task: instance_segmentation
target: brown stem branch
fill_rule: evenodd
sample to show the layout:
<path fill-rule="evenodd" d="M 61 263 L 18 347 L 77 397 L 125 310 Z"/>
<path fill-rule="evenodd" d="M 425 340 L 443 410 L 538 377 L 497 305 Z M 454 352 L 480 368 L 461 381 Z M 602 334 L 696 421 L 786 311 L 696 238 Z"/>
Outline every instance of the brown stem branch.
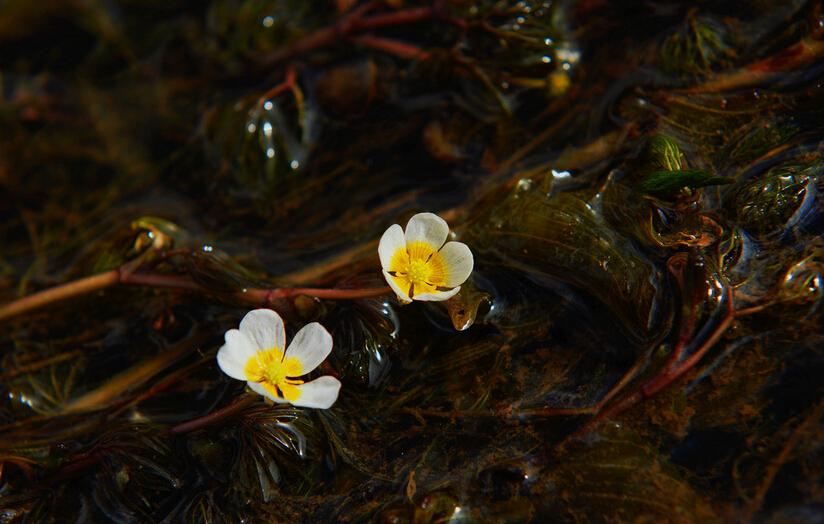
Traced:
<path fill-rule="evenodd" d="M 31 311 L 39 309 L 53 303 L 74 297 L 84 295 L 110 287 L 120 282 L 120 270 L 114 270 L 74 281 L 27 296 L 0 307 L 0 322 L 7 319 L 24 314 Z"/>
<path fill-rule="evenodd" d="M 797 446 L 810 428 L 811 424 L 819 420 L 824 412 L 824 401 L 820 401 L 813 409 L 809 415 L 795 428 L 778 454 L 769 463 L 763 476 L 763 480 L 758 487 L 754 497 L 750 500 L 745 509 L 743 522 L 750 522 L 763 504 L 764 499 L 773 483 L 775 478 L 780 470 L 790 458 L 792 452 Z"/>
<path fill-rule="evenodd" d="M 718 74 L 706 83 L 691 88 L 686 91 L 693 93 L 720 92 L 763 84 L 774 80 L 790 71 L 805 67 L 818 61 L 824 56 L 824 40 L 804 39 L 768 58 L 751 64 L 741 69 L 730 72 Z"/>
<path fill-rule="evenodd" d="M 123 393 L 145 382 L 177 361 L 205 339 L 202 335 L 193 338 L 184 340 L 176 346 L 168 348 L 154 357 L 139 363 L 127 370 L 113 377 L 99 387 L 69 402 L 62 410 L 62 414 L 66 414 L 89 411 L 105 408 L 115 399 Z"/>

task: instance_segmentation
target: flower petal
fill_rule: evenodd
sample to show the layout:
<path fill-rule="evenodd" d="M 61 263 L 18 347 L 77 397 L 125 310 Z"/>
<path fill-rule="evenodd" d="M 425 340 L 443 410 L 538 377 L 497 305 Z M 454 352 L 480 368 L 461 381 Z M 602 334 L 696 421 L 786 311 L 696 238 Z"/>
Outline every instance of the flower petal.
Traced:
<path fill-rule="evenodd" d="M 233 329 L 226 332 L 225 337 L 225 344 L 218 350 L 217 357 L 218 364 L 221 370 L 232 378 L 240 380 L 247 380 L 245 372 L 245 367 L 248 361 L 257 351 L 253 344 L 244 333 L 236 329 Z"/>
<path fill-rule="evenodd" d="M 448 299 L 452 297 L 460 291 L 460 286 L 455 288 L 447 291 L 438 291 L 431 293 L 427 293 L 414 296 L 415 300 L 426 301 L 443 301 Z"/>
<path fill-rule="evenodd" d="M 398 298 L 402 303 L 407 304 L 412 301 L 408 294 L 411 284 L 405 279 L 394 277 L 384 270 L 383 274 L 387 282 L 398 297 Z M 399 281 L 404 283 L 405 289 L 399 285 Z"/>
<path fill-rule="evenodd" d="M 452 287 L 457 286 L 465 282 L 473 270 L 474 264 L 473 256 L 468 246 L 460 242 L 453 241 L 446 244 L 439 252 L 446 267 L 446 278 L 445 287 Z"/>
<path fill-rule="evenodd" d="M 295 387 L 300 390 L 300 396 L 291 403 L 295 406 L 323 409 L 327 409 L 333 405 L 338 397 L 341 384 L 335 377 L 329 376 L 323 376 L 311 381 Z"/>
<path fill-rule="evenodd" d="M 398 268 L 392 268 L 392 258 L 400 249 L 405 252 L 406 244 L 406 238 L 403 230 L 399 224 L 394 224 L 385 231 L 380 240 L 379 245 L 379 255 L 381 263 L 383 269 L 390 271 L 397 271 Z"/>
<path fill-rule="evenodd" d="M 280 316 L 274 311 L 270 309 L 257 309 L 249 312 L 245 315 L 240 324 L 240 331 L 244 333 L 252 342 L 256 347 L 256 349 L 267 350 L 275 348 L 282 350 L 285 346 L 285 332 L 283 322 Z"/>
<path fill-rule="evenodd" d="M 263 383 L 253 382 L 250 381 L 246 383 L 250 389 L 255 392 L 270 399 L 277 403 L 288 403 L 288 401 L 277 396 L 274 391 L 273 387 Z"/>
<path fill-rule="evenodd" d="M 304 326 L 295 336 L 286 351 L 286 359 L 295 359 L 299 361 L 301 366 L 301 375 L 307 374 L 316 368 L 322 361 L 326 359 L 332 350 L 333 343 L 332 338 L 328 331 L 320 323 L 314 322 Z"/>
<path fill-rule="evenodd" d="M 437 250 L 443 245 L 447 238 L 449 230 L 447 223 L 440 217 L 432 213 L 420 213 L 413 216 L 409 221 L 406 227 L 405 236 L 407 245 L 417 242 L 423 242 L 432 246 L 432 250 Z"/>

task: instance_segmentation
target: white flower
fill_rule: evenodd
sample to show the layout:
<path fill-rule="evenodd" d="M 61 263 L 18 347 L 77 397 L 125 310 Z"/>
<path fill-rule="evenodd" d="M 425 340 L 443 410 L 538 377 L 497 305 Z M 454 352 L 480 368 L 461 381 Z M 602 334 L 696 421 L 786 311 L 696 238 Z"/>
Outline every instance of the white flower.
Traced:
<path fill-rule="evenodd" d="M 472 272 L 474 263 L 472 253 L 465 244 L 453 241 L 445 244 L 449 230 L 447 223 L 437 215 L 430 213 L 420 213 L 410 218 L 405 231 L 397 224 L 392 225 L 382 236 L 379 245 L 379 255 L 385 278 L 401 302 L 408 303 L 413 300 L 432 301 L 442 301 L 454 296 Z"/>
<path fill-rule="evenodd" d="M 341 383 L 333 376 L 323 376 L 305 383 L 297 378 L 314 370 L 332 351 L 332 337 L 325 328 L 318 323 L 312 323 L 305 326 L 296 334 L 292 342 L 285 351 L 285 332 L 282 318 L 275 312 L 268 309 L 259 309 L 248 312 L 240 323 L 240 329 L 229 330 L 225 335 L 225 343 L 217 353 L 218 364 L 222 371 L 233 378 L 246 381 L 252 390 L 279 403 L 290 403 L 296 406 L 327 409 L 337 400 Z"/>

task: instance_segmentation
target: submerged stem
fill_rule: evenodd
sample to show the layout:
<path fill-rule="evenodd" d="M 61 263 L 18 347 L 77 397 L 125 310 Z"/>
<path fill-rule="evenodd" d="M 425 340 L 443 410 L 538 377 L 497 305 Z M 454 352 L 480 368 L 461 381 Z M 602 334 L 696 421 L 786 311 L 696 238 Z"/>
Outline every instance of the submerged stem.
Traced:
<path fill-rule="evenodd" d="M 352 299 L 376 297 L 391 293 L 391 289 L 387 286 L 373 288 L 336 289 L 334 288 L 285 288 L 263 289 L 248 289 L 240 294 L 245 300 L 265 305 L 269 305 L 274 299 L 281 298 L 290 298 L 302 295 L 328 299 Z"/>

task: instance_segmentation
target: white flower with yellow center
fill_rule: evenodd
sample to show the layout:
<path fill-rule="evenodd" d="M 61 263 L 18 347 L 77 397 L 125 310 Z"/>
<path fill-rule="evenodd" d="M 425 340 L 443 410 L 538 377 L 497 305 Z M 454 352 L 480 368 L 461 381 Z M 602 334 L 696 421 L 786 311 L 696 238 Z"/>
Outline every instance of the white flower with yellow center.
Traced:
<path fill-rule="evenodd" d="M 333 376 L 323 376 L 306 383 L 298 378 L 314 370 L 332 351 L 332 337 L 325 328 L 318 323 L 311 323 L 305 326 L 296 334 L 289 347 L 285 349 L 285 332 L 282 318 L 275 312 L 268 309 L 257 309 L 246 314 L 238 329 L 229 330 L 225 335 L 225 344 L 218 350 L 217 361 L 222 371 L 233 378 L 246 381 L 252 390 L 278 403 L 290 403 L 296 406 L 325 409 L 333 405 L 337 399 L 341 383 Z"/>
<path fill-rule="evenodd" d="M 445 243 L 450 229 L 443 219 L 432 213 L 415 214 L 409 221 L 405 231 L 397 224 L 392 225 L 382 236 L 379 245 L 379 255 L 385 278 L 401 302 L 408 303 L 413 300 L 432 301 L 442 301 L 454 296 L 472 272 L 474 263 L 472 253 L 465 244 L 453 241 Z"/>

